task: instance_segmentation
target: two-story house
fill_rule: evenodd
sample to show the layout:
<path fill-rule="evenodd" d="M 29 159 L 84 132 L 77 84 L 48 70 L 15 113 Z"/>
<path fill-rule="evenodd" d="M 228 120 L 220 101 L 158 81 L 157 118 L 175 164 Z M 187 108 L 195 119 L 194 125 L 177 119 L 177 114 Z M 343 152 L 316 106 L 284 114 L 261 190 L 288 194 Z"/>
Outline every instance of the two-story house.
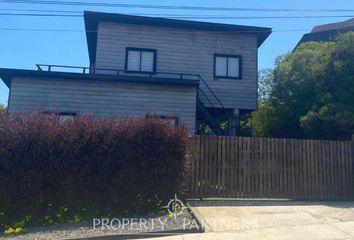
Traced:
<path fill-rule="evenodd" d="M 28 112 L 40 109 L 44 112 L 55 112 L 65 118 L 81 114 L 90 113 L 99 116 L 133 117 L 155 114 L 176 122 L 184 122 L 193 134 L 199 125 L 208 125 L 215 135 L 234 134 L 232 130 L 220 128 L 220 123 L 227 121 L 230 128 L 238 115 L 255 110 L 257 106 L 257 53 L 259 47 L 271 33 L 271 29 L 258 27 L 211 23 L 115 14 L 109 13 L 85 12 L 84 16 L 90 62 L 90 67 L 74 67 L 50 65 L 37 65 L 38 70 L 0 69 L 0 77 L 9 88 L 8 111 L 13 112 L 17 111 Z"/>

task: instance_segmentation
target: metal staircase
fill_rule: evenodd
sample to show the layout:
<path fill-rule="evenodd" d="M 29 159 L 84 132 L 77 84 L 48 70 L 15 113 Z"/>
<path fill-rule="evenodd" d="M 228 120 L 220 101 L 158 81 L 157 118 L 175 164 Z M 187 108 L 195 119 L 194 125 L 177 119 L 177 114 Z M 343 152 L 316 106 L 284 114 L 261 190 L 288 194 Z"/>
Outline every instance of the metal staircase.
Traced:
<path fill-rule="evenodd" d="M 201 134 L 200 132 L 199 126 L 208 126 L 211 131 L 211 135 L 229 135 L 229 130 L 227 126 L 222 127 L 222 122 L 228 119 L 224 118 L 227 117 L 227 110 L 211 88 L 209 86 L 201 76 L 199 76 L 199 80 L 200 84 L 197 99 L 197 112 L 196 116 L 197 120 L 197 134 Z"/>

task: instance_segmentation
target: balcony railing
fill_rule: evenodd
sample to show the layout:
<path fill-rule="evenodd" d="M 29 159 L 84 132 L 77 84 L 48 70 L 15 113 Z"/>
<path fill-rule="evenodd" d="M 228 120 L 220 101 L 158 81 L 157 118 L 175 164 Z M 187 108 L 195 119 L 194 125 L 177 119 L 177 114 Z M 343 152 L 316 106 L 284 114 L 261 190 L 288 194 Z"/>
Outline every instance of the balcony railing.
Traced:
<path fill-rule="evenodd" d="M 142 72 L 131 72 L 123 70 L 118 69 L 106 68 L 82 67 L 74 66 L 56 65 L 40 64 L 36 64 L 38 71 L 59 72 L 81 73 L 82 74 L 107 74 L 121 76 L 134 76 L 154 78 L 167 78 L 176 79 L 195 80 L 199 80 L 200 76 L 197 74 L 186 74 L 166 72 L 154 72 L 150 73 Z"/>

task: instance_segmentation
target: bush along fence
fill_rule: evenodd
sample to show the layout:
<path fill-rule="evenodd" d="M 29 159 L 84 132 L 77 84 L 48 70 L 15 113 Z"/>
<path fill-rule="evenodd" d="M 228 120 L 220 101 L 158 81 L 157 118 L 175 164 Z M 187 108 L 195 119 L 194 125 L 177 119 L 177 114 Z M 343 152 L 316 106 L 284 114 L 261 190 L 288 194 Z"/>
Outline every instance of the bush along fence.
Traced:
<path fill-rule="evenodd" d="M 252 198 L 279 198 L 328 200 L 354 199 L 354 180 L 353 167 L 354 135 L 351 141 L 336 141 L 289 139 L 243 137 L 229 137 L 195 136 L 191 141 L 193 155 L 191 159 L 189 197 L 229 197 Z"/>
<path fill-rule="evenodd" d="M 30 115 L 14 114 L 0 114 L 0 230 L 5 230 L 9 228 L 35 226 L 67 222 L 76 222 L 94 217 L 120 217 L 132 214 L 142 214 L 153 213 L 160 210 L 161 205 L 165 204 L 169 198 L 176 193 L 183 195 L 186 185 L 186 177 L 188 165 L 187 152 L 189 142 L 187 129 L 183 125 L 177 126 L 157 118 L 126 119 L 122 120 L 108 119 L 99 119 L 89 116 L 77 117 L 73 120 L 59 121 L 58 116 L 35 113 Z"/>

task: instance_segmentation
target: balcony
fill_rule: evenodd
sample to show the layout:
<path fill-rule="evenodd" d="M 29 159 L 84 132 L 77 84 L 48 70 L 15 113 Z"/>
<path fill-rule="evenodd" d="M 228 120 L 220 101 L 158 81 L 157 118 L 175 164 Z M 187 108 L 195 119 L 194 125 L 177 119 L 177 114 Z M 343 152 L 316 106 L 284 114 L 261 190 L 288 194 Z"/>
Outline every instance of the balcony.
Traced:
<path fill-rule="evenodd" d="M 55 65 L 41 64 L 36 64 L 38 71 L 55 72 L 75 73 L 84 74 L 98 74 L 118 76 L 137 77 L 153 78 L 164 79 L 173 79 L 190 80 L 201 81 L 200 75 L 196 74 L 186 74 L 166 72 L 142 73 L 136 73 L 126 72 L 125 70 L 105 68 L 82 67 L 76 66 Z"/>

